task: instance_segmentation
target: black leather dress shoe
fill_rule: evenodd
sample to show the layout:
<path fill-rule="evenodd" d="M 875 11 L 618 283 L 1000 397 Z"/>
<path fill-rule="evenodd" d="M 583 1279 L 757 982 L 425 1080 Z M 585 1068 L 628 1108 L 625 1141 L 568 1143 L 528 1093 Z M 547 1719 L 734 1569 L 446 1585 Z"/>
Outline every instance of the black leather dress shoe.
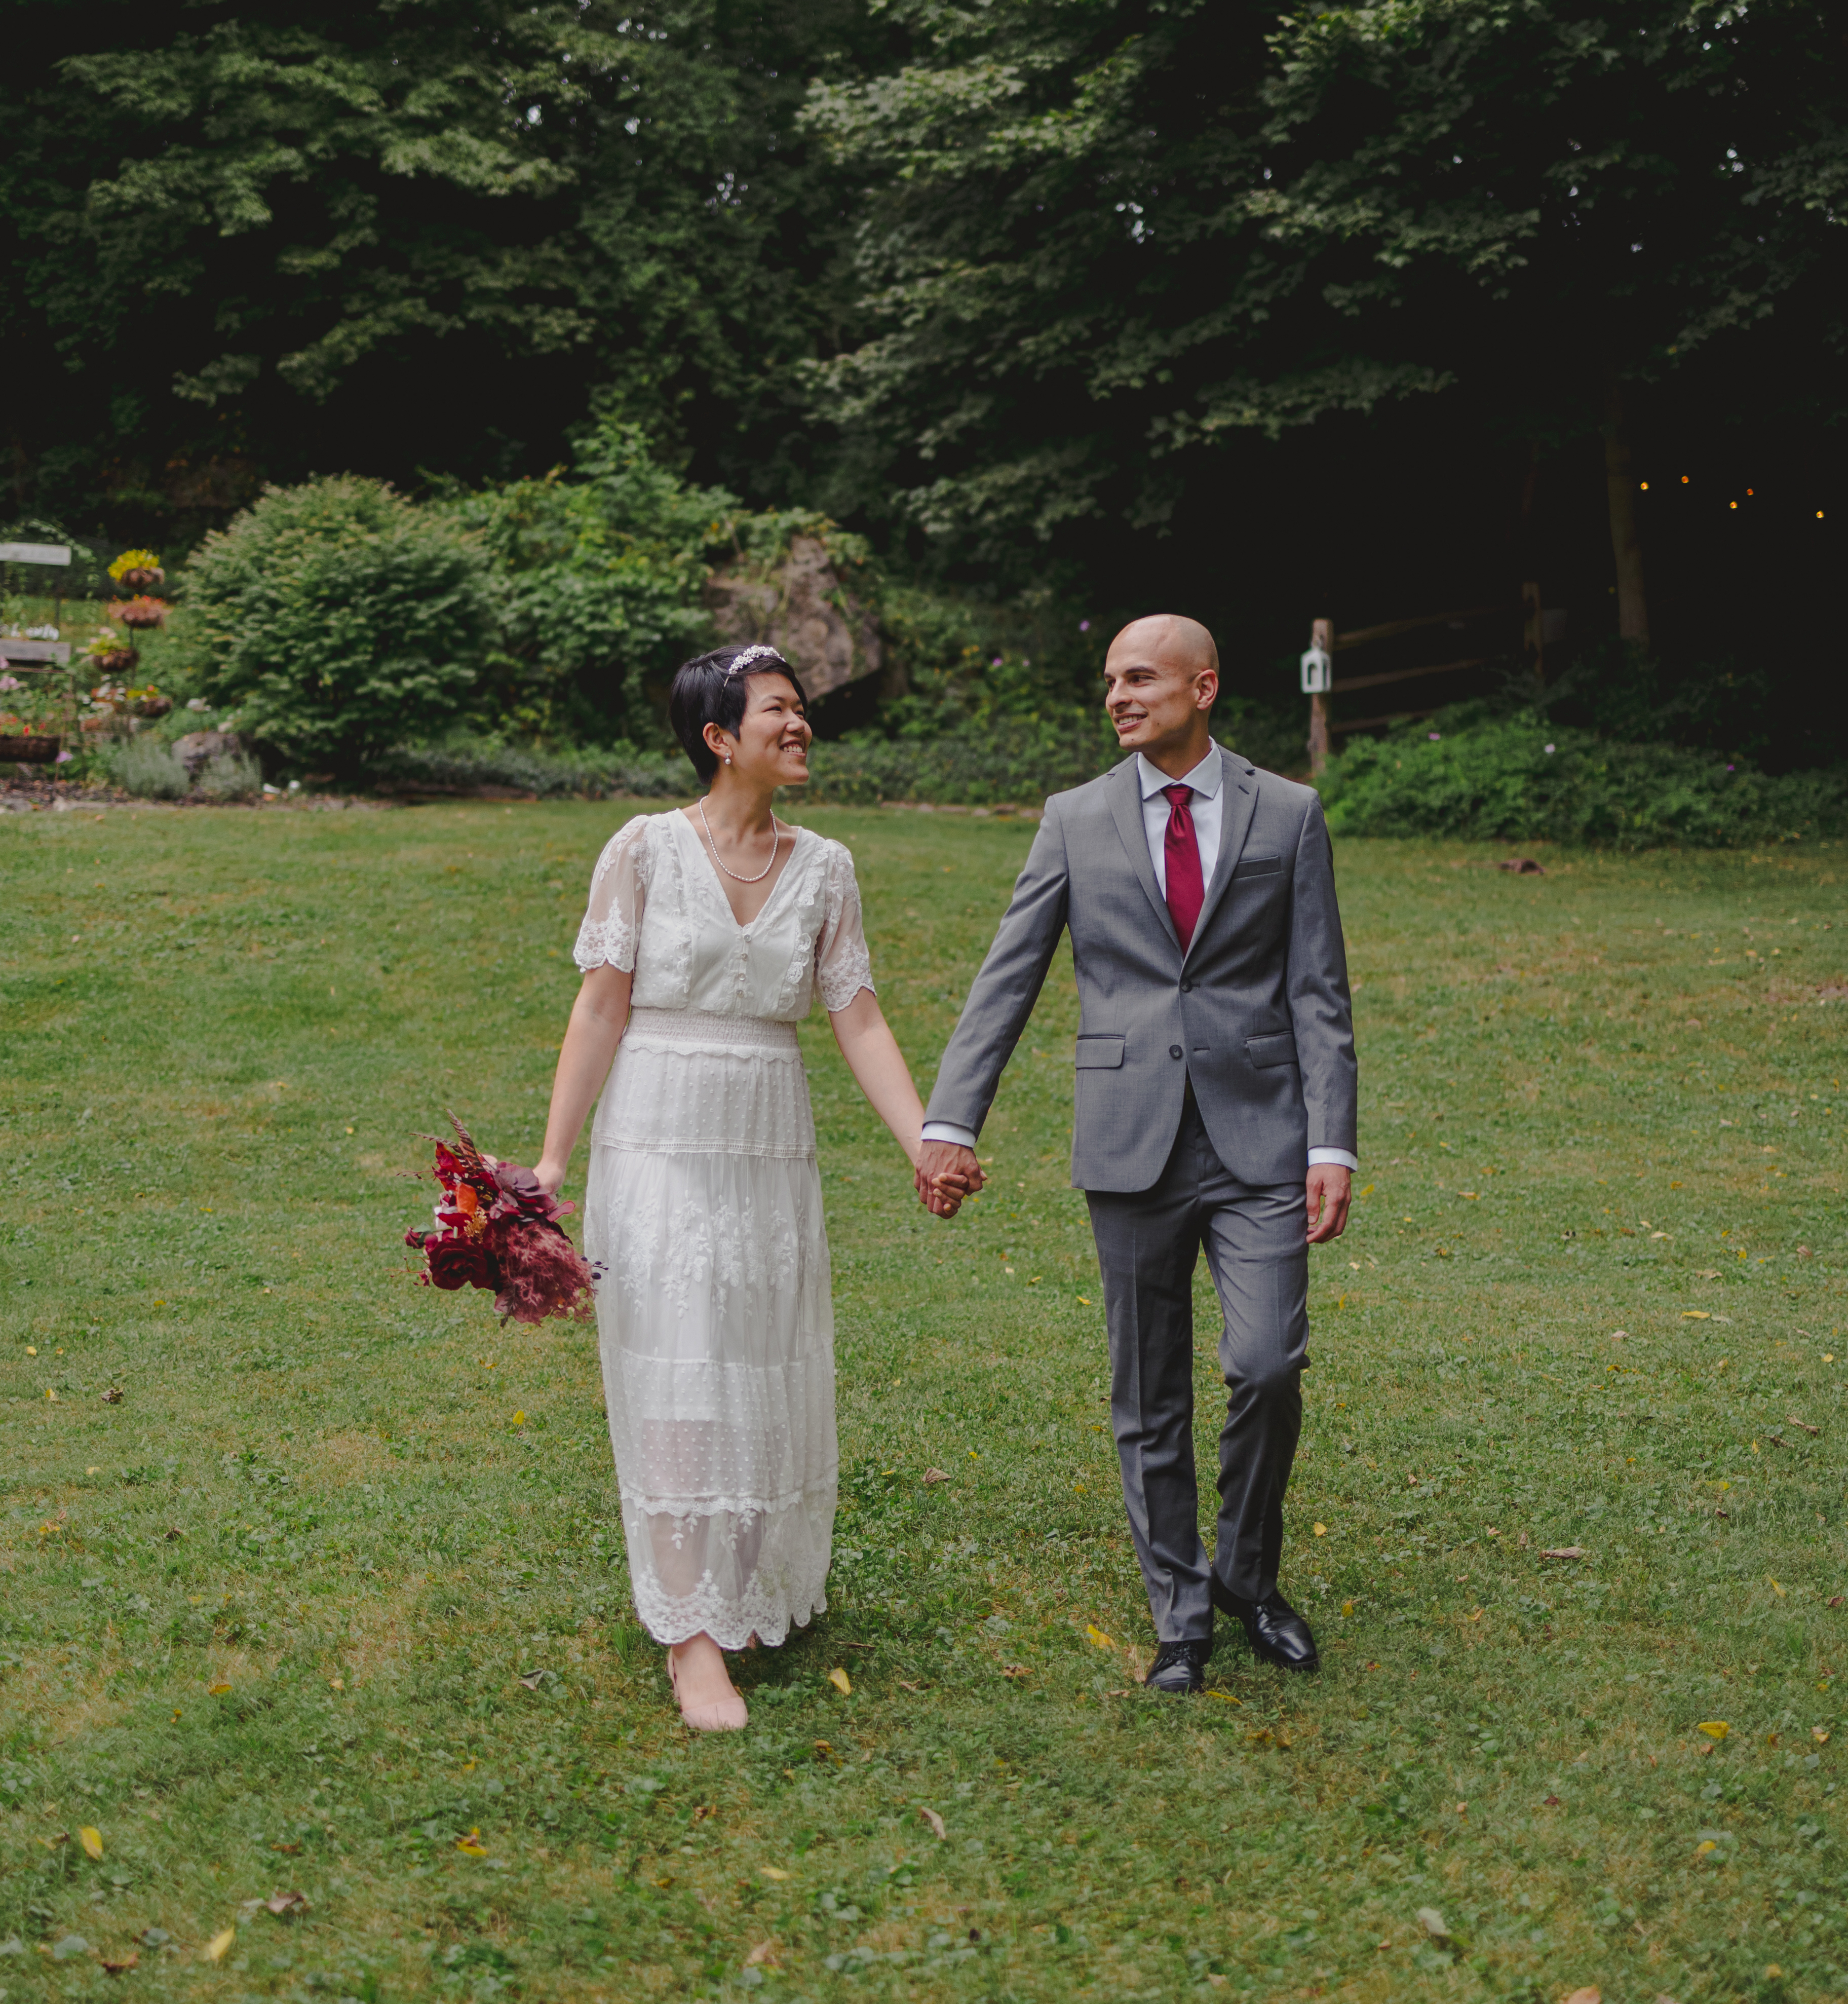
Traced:
<path fill-rule="evenodd" d="M 1213 1651 L 1211 1639 L 1162 1643 L 1159 1647 L 1144 1683 L 1147 1688 L 1168 1694 L 1186 1694 L 1199 1691 L 1202 1687 L 1205 1668 Z"/>
<path fill-rule="evenodd" d="M 1319 1669 L 1319 1655 L 1307 1621 L 1275 1590 L 1262 1601 L 1247 1601 L 1231 1594 L 1215 1576 L 1211 1583 L 1213 1604 L 1241 1622 L 1254 1652 L 1261 1659 L 1289 1669 L 1307 1672 Z"/>

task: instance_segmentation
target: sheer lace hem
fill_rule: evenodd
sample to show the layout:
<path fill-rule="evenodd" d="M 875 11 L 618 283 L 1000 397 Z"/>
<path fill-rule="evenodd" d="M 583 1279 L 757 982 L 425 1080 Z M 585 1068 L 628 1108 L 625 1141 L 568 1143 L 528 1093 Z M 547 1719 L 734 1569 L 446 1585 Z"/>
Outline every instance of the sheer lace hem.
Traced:
<path fill-rule="evenodd" d="M 632 1584 L 636 1613 L 653 1641 L 670 1647 L 705 1632 L 723 1649 L 737 1651 L 746 1648 L 754 1635 L 764 1647 L 778 1647 L 786 1640 L 790 1627 L 806 1627 L 814 1616 L 828 1612 L 824 1589 L 826 1565 L 824 1561 L 793 1600 L 764 1591 L 751 1592 L 739 1600 L 729 1599 L 708 1575 L 689 1595 L 671 1596 L 655 1581 L 637 1579 Z"/>

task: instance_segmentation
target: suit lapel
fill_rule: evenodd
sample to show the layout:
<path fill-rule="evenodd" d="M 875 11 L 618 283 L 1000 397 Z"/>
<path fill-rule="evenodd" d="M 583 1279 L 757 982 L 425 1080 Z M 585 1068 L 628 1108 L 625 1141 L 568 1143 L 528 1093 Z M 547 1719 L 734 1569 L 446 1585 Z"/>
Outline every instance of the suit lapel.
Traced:
<path fill-rule="evenodd" d="M 1200 916 L 1195 927 L 1189 948 L 1197 947 L 1234 873 L 1249 832 L 1256 805 L 1257 791 L 1255 773 L 1222 747 L 1222 824 L 1218 860 L 1206 892 Z"/>
<path fill-rule="evenodd" d="M 1180 942 L 1171 914 L 1155 880 L 1149 854 L 1136 755 L 1113 770 L 1109 794 L 1111 810 L 1122 844 L 1132 870 L 1169 937 L 1178 951 Z"/>

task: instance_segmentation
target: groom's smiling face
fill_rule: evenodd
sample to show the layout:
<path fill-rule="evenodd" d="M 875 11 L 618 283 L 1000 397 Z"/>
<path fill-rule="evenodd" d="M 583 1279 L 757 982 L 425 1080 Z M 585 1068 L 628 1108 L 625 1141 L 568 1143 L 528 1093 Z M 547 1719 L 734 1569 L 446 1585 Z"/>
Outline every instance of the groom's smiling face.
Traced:
<path fill-rule="evenodd" d="M 1206 739 L 1208 714 L 1218 692 L 1218 661 L 1212 637 L 1199 622 L 1173 615 L 1158 615 L 1136 621 L 1121 632 L 1112 643 L 1105 662 L 1106 706 L 1122 748 L 1149 754 Z"/>

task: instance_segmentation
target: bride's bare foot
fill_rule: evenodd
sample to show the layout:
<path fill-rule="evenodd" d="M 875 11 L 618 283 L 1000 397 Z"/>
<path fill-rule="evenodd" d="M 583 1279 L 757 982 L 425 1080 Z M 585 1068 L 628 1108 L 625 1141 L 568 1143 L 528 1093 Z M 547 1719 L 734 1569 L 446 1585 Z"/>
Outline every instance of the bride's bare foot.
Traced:
<path fill-rule="evenodd" d="M 726 1669 L 722 1651 L 709 1636 L 703 1633 L 670 1648 L 667 1653 L 667 1668 L 684 1722 L 697 1731 L 742 1730 L 748 1722 L 748 1711 L 743 1698 L 732 1684 Z"/>

